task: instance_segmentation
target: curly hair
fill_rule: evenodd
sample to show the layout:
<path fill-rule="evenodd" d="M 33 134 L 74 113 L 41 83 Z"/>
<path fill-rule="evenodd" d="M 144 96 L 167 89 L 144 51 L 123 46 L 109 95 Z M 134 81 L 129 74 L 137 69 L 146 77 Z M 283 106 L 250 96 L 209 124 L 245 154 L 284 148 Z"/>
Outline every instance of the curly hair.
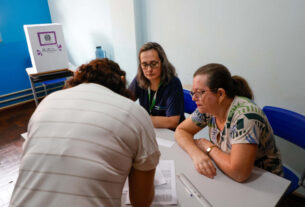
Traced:
<path fill-rule="evenodd" d="M 176 72 L 175 67 L 171 64 L 167 58 L 166 54 L 162 47 L 158 43 L 152 42 L 146 42 L 140 49 L 138 56 L 138 61 L 139 63 L 137 73 L 137 80 L 139 84 L 140 88 L 147 89 L 150 84 L 150 82 L 144 75 L 143 71 L 141 67 L 141 61 L 140 57 L 141 53 L 150 50 L 155 50 L 158 54 L 159 58 L 161 62 L 161 76 L 160 80 L 165 86 L 168 82 L 169 83 L 172 78 L 177 75 Z"/>
<path fill-rule="evenodd" d="M 234 75 L 236 76 L 231 76 L 231 74 L 227 68 L 224 65 L 215 63 L 211 63 L 201 67 L 194 73 L 193 77 L 206 74 L 208 77 L 207 85 L 210 89 L 214 89 L 212 91 L 219 88 L 223 88 L 228 96 L 228 97 L 233 98 L 236 96 L 243 96 L 253 100 L 254 96 L 252 91 L 248 83 L 245 79 L 240 76 Z"/>
<path fill-rule="evenodd" d="M 84 83 L 95 83 L 104 86 L 117 93 L 123 96 L 128 98 L 133 99 L 133 95 L 126 87 L 126 81 L 124 77 L 126 73 L 122 70 L 118 64 L 113 61 L 106 58 L 101 59 L 96 59 L 91 61 L 87 64 L 82 64 L 74 74 L 73 78 L 69 79 L 67 82 L 67 87 L 72 87 Z"/>

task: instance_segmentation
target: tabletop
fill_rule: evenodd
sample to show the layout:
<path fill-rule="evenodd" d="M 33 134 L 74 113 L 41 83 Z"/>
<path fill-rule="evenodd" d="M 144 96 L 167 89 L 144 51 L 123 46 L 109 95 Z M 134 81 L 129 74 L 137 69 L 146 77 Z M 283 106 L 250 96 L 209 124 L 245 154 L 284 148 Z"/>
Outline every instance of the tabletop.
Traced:
<path fill-rule="evenodd" d="M 288 180 L 259 168 L 255 167 L 249 179 L 243 183 L 239 183 L 233 180 L 222 172 L 221 170 L 217 169 L 217 175 L 212 179 L 206 177 L 198 173 L 195 169 L 192 160 L 184 150 L 176 143 L 171 148 L 159 146 L 161 153 L 161 160 L 174 160 L 176 174 L 183 173 L 210 203 L 214 206 L 232 206 L 236 207 L 241 206 L 253 207 L 262 206 L 275 206 L 287 189 L 290 183 Z M 176 181 L 177 189 L 178 206 L 201 206 L 196 197 L 190 197 L 189 195 L 179 182 Z M 174 141 L 174 132 L 167 129 L 154 129 L 158 138 L 166 139 Z"/>

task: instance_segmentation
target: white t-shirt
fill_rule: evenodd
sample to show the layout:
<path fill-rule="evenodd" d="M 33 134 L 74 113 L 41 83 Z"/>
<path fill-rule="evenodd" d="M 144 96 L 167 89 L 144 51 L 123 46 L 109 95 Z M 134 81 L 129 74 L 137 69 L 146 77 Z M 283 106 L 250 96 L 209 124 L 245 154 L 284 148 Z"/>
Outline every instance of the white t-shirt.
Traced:
<path fill-rule="evenodd" d="M 48 96 L 41 102 L 31 118 L 28 127 L 28 137 L 21 162 L 19 177 L 12 196 L 10 206 L 52 206 L 56 207 L 65 206 L 120 206 L 122 189 L 131 167 L 145 171 L 153 169 L 157 166 L 160 154 L 156 140 L 151 120 L 148 114 L 141 106 L 101 85 L 91 83 L 87 83 L 53 93 Z"/>

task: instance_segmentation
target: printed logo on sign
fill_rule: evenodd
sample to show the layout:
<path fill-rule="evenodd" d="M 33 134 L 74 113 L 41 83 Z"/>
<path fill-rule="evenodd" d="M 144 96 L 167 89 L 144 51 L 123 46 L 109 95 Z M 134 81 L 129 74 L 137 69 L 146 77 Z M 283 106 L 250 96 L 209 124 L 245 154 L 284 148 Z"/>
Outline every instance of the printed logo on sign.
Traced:
<path fill-rule="evenodd" d="M 36 50 L 38 56 L 42 56 L 43 55 L 41 51 L 40 50 Z"/>
<path fill-rule="evenodd" d="M 47 32 L 39 32 L 37 33 L 39 41 L 40 46 L 55 45 L 57 44 L 56 34 L 55 31 L 49 31 Z"/>
<path fill-rule="evenodd" d="M 45 40 L 46 41 L 50 41 L 51 40 L 51 36 L 48 34 L 47 34 L 44 36 Z"/>

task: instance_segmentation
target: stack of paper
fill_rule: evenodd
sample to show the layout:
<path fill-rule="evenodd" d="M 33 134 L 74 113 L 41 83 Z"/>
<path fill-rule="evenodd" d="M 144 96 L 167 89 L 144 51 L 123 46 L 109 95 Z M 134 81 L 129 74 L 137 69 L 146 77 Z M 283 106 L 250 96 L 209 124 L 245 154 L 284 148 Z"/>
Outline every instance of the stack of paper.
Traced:
<path fill-rule="evenodd" d="M 155 178 L 154 182 L 155 188 L 155 196 L 152 204 L 157 205 L 170 205 L 177 204 L 176 186 L 175 173 L 174 160 L 160 160 L 156 170 Z M 123 193 L 127 193 L 125 204 L 130 204 L 128 189 L 128 181 L 126 181 L 123 191 Z"/>

